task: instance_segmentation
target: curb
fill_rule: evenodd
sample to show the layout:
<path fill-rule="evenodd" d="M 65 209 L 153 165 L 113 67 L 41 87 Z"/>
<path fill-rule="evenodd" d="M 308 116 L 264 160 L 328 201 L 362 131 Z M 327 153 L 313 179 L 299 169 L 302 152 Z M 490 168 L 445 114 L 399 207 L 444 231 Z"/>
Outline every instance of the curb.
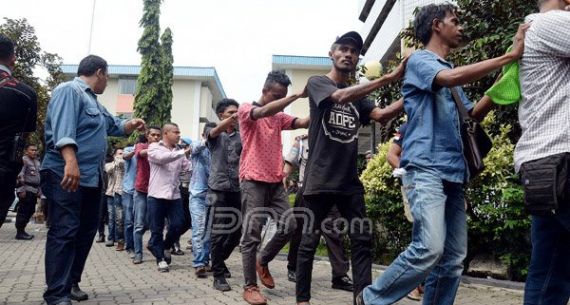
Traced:
<path fill-rule="evenodd" d="M 512 281 L 495 279 L 491 278 L 479 278 L 463 275 L 461 278 L 461 284 L 473 285 L 472 284 L 492 287 L 506 289 L 516 290 L 520 291 L 524 291 L 525 282 L 516 282 Z M 386 266 L 377 264 L 373 264 L 371 269 L 378 271 L 383 271 L 388 267 Z M 327 257 L 315 256 L 314 261 L 324 261 L 328 262 L 329 260 Z M 276 258 L 283 260 L 287 260 L 287 254 L 279 253 Z"/>

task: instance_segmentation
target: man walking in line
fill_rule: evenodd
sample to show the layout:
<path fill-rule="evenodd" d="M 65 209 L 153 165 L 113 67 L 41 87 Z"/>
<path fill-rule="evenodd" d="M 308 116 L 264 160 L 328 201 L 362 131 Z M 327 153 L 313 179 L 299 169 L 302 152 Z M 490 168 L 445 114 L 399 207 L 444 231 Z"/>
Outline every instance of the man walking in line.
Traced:
<path fill-rule="evenodd" d="M 211 154 L 210 173 L 208 180 L 208 191 L 207 204 L 211 205 L 213 216 L 206 219 L 211 219 L 211 249 L 212 269 L 214 278 L 213 287 L 218 290 L 223 291 L 232 290 L 226 279 L 232 276 L 225 263 L 239 242 L 241 235 L 241 223 L 231 223 L 241 212 L 239 180 L 239 162 L 242 151 L 242 146 L 237 121 L 237 113 L 239 105 L 234 99 L 222 99 L 216 106 L 216 112 L 221 122 L 217 125 L 207 125 L 204 131 L 206 138 L 206 144 Z"/>
<path fill-rule="evenodd" d="M 309 99 L 311 123 L 309 127 L 309 156 L 305 171 L 303 194 L 306 206 L 314 217 L 314 226 L 307 228 L 308 233 L 303 234 L 298 252 L 297 265 L 296 299 L 298 304 L 308 304 L 311 298 L 310 293 L 314 255 L 320 239 L 321 225 L 334 204 L 348 224 L 348 233 L 351 243 L 351 261 L 355 295 L 371 282 L 372 248 L 371 224 L 365 219 L 364 188 L 358 177 L 357 165 L 358 147 L 358 130 L 363 125 L 368 125 L 371 119 L 383 123 L 398 115 L 402 108 L 402 101 L 395 102 L 383 109 L 376 107 L 366 96 L 381 87 L 401 78 L 404 71 L 403 63 L 394 71 L 374 81 L 349 87 L 347 83 L 351 75 L 355 70 L 363 44 L 361 36 L 355 32 L 349 32 L 339 37 L 332 45 L 329 54 L 333 64 L 330 72 L 325 75 L 310 77 L 307 84 L 307 92 Z"/>
<path fill-rule="evenodd" d="M 133 240 L 134 236 L 134 185 L 136 176 L 137 164 L 137 159 L 135 155 L 134 146 L 128 146 L 123 150 L 124 169 L 124 173 L 121 198 L 123 209 L 124 231 L 125 249 L 130 259 L 134 259 L 135 255 L 134 250 L 134 244 Z"/>
<path fill-rule="evenodd" d="M 405 296 L 425 280 L 424 304 L 452 305 L 454 301 L 463 269 L 463 261 L 467 252 L 467 227 L 463 188 L 470 175 L 466 166 L 459 123 L 460 119 L 456 104 L 452 95 L 454 90 L 473 119 L 480 120 L 486 115 L 487 107 L 475 107 L 467 98 L 460 86 L 479 79 L 504 65 L 516 60 L 522 56 L 525 26 L 520 27 L 511 52 L 499 57 L 461 67 L 455 67 L 446 59 L 452 49 L 460 45 L 463 30 L 457 15 L 457 7 L 449 3 L 425 5 L 418 13 L 414 22 L 416 37 L 426 46 L 409 57 L 402 90 L 408 121 L 406 136 L 403 141 L 400 165 L 405 171 L 402 180 L 410 205 L 413 221 L 412 242 L 374 283 L 366 288 L 358 299 L 359 303 L 374 305 L 393 304 Z"/>
<path fill-rule="evenodd" d="M 34 238 L 34 236 L 26 233 L 25 229 L 30 219 L 34 213 L 37 202 L 40 195 L 39 187 L 40 185 L 40 176 L 39 171 L 40 167 L 40 163 L 37 159 L 37 146 L 33 144 L 27 144 L 24 151 L 23 163 L 24 165 L 18 177 L 22 185 L 18 190 L 18 196 L 20 201 L 17 213 L 15 225 L 17 230 L 16 239 L 23 240 L 30 240 Z"/>
<path fill-rule="evenodd" d="M 8 210 L 14 201 L 14 191 L 17 181 L 17 177 L 22 167 L 22 156 L 25 140 L 24 133 L 34 132 L 36 130 L 37 110 L 37 97 L 35 92 L 32 88 L 16 79 L 12 75 L 12 71 L 15 67 L 16 59 L 14 44 L 8 37 L 0 34 L 0 227 L 2 227 L 7 215 Z"/>
<path fill-rule="evenodd" d="M 570 163 L 570 47 L 570 12 L 563 11 L 566 5 L 570 9 L 570 0 L 540 0 L 540 13 L 531 16 L 533 20 L 525 38 L 525 49 L 520 64 L 520 78 L 522 98 L 519 107 L 519 119 L 522 133 L 514 152 L 515 169 L 521 173 L 528 207 L 529 202 L 533 209 L 531 227 L 532 253 L 525 286 L 524 305 L 548 304 L 553 305 L 566 305 L 570 297 L 570 211 L 569 185 L 559 190 L 558 194 L 565 193 L 567 198 L 553 198 L 556 188 L 560 188 L 560 180 L 570 183 L 568 170 L 564 173 L 558 169 L 567 168 Z M 558 208 L 547 205 L 558 200 Z M 553 178 L 562 179 L 557 181 Z"/>
<path fill-rule="evenodd" d="M 262 284 L 272 290 L 275 286 L 273 278 L 268 269 L 268 265 L 289 240 L 296 226 L 294 217 L 282 217 L 290 208 L 286 191 L 283 185 L 283 165 L 281 131 L 308 127 L 309 118 L 298 119 L 282 112 L 291 103 L 306 96 L 304 90 L 287 97 L 288 87 L 291 83 L 289 77 L 280 71 L 273 71 L 268 74 L 262 90 L 262 94 L 257 102 L 243 104 L 239 107 L 238 114 L 243 146 L 243 150 L 240 162 L 240 174 L 244 228 L 242 243 L 242 262 L 244 271 L 245 285 L 243 296 L 244 300 L 251 304 L 266 304 L 266 299 L 258 289 L 256 271 Z M 262 227 L 266 220 L 269 215 L 278 225 L 277 232 L 262 250 L 258 258 L 257 253 L 260 244 Z"/>
<path fill-rule="evenodd" d="M 176 149 L 180 139 L 180 131 L 178 125 L 171 123 L 166 123 L 162 129 L 162 140 L 157 143 L 150 144 L 148 150 L 148 159 L 150 166 L 150 175 L 147 200 L 148 206 L 149 225 L 151 232 L 151 237 L 149 241 L 149 250 L 155 256 L 159 272 L 169 272 L 169 265 L 171 261 L 171 255 L 170 250 L 175 242 L 179 237 L 184 223 L 182 201 L 180 195 L 180 172 L 189 169 L 189 162 L 187 158 L 190 153 L 190 148 L 182 149 Z M 168 229 L 165 239 L 163 235 L 165 219 L 168 219 Z"/>
<path fill-rule="evenodd" d="M 108 240 L 106 244 L 107 247 L 112 247 L 116 241 L 116 251 L 124 251 L 124 224 L 122 198 L 121 196 L 124 172 L 124 161 L 122 157 L 123 153 L 122 149 L 118 148 L 114 150 L 112 161 L 105 164 L 105 171 L 107 174 L 108 180 L 106 192 L 108 215 Z"/>
<path fill-rule="evenodd" d="M 152 126 L 147 129 L 145 136 L 145 141 L 135 144 L 135 155 L 137 159 L 137 168 L 135 182 L 134 205 L 134 246 L 135 256 L 133 260 L 133 264 L 138 264 L 142 263 L 143 255 L 143 236 L 149 225 L 147 210 L 147 197 L 150 172 L 150 166 L 148 162 L 148 147 L 150 144 L 158 142 L 161 138 L 161 127 Z"/>
<path fill-rule="evenodd" d="M 99 208 L 101 195 L 102 165 L 107 149 L 107 136 L 124 136 L 144 128 L 144 121 L 140 119 L 120 120 L 112 116 L 97 100 L 97 95 L 103 93 L 107 85 L 108 73 L 106 61 L 99 56 L 89 55 L 80 62 L 78 69 L 78 77 L 57 87 L 54 91 L 47 111 L 45 131 L 46 152 L 41 169 L 41 184 L 42 192 L 49 200 L 50 227 L 47 235 L 45 265 L 47 288 L 43 295 L 47 305 L 71 305 L 71 300 L 86 300 L 89 296 L 79 288 L 82 273 L 97 229 Z"/>

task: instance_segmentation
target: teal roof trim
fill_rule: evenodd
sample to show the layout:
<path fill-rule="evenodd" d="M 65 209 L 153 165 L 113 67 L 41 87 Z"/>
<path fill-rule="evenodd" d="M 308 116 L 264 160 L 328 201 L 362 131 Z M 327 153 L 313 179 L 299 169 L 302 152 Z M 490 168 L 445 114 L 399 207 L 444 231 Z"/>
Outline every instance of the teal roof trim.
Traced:
<path fill-rule="evenodd" d="M 322 66 L 331 67 L 331 61 L 329 57 L 324 57 L 304 56 L 282 55 L 273 55 L 272 60 L 273 64 L 286 65 L 295 65 L 318 66 Z"/>

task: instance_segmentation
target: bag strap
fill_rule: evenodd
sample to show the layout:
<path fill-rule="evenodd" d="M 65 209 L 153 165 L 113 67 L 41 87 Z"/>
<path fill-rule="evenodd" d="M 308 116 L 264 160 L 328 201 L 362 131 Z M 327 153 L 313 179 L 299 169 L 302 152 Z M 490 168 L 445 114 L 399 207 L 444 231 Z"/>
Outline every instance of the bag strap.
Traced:
<path fill-rule="evenodd" d="M 456 106 L 461 116 L 461 118 L 463 122 L 467 122 L 471 120 L 471 118 L 461 99 L 457 90 L 453 87 L 454 88 L 450 88 L 453 98 L 456 104 Z"/>

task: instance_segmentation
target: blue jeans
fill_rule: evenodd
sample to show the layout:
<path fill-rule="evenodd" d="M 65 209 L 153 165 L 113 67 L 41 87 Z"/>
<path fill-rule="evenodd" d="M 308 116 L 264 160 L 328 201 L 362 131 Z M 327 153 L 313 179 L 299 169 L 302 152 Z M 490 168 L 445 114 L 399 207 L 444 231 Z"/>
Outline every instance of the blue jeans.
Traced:
<path fill-rule="evenodd" d="M 122 197 L 121 195 L 122 201 L 123 210 L 124 218 L 124 231 L 126 250 L 134 250 L 134 203 L 133 198 L 134 194 L 123 192 Z"/>
<path fill-rule="evenodd" d="M 532 252 L 530 265 L 525 287 L 524 305 L 566 305 L 570 297 L 570 203 L 566 202 L 566 206 L 559 209 L 555 215 L 541 216 L 532 216 L 531 232 L 532 244 Z"/>
<path fill-rule="evenodd" d="M 378 305 L 393 304 L 404 297 L 426 279 L 423 305 L 452 305 L 454 301 L 463 269 L 463 263 L 467 250 L 467 229 L 463 185 L 456 183 L 452 183 L 442 180 L 438 175 L 424 170 L 414 169 L 405 174 L 402 180 L 410 204 L 413 220 L 412 242 L 405 251 L 400 254 L 385 271 L 373 284 L 364 289 L 363 295 L 366 305 Z"/>
<path fill-rule="evenodd" d="M 184 223 L 183 208 L 181 199 L 172 200 L 160 199 L 149 196 L 147 200 L 148 205 L 149 225 L 151 233 L 151 237 L 149 241 L 149 246 L 151 253 L 155 256 L 157 263 L 164 259 L 164 249 L 171 249 L 174 243 L 180 236 Z M 165 222 L 165 217 L 168 221 L 168 228 L 165 239 L 163 237 L 163 233 Z"/>
<path fill-rule="evenodd" d="M 206 200 L 207 191 L 204 192 L 197 195 L 190 195 L 190 212 L 192 220 L 192 245 L 194 258 L 193 261 L 193 267 L 199 267 L 208 265 L 210 258 L 210 235 L 211 231 L 209 217 L 211 209 Z"/>
<path fill-rule="evenodd" d="M 134 231 L 133 238 L 135 255 L 142 259 L 143 249 L 143 236 L 147 229 L 148 231 L 148 227 L 147 200 L 147 193 L 135 191 L 134 198 Z"/>
<path fill-rule="evenodd" d="M 51 224 L 47 234 L 45 261 L 45 268 L 47 288 L 43 296 L 48 305 L 70 300 L 71 285 L 80 282 L 82 273 L 97 230 L 99 219 L 98 215 L 101 202 L 101 188 L 80 187 L 76 192 L 68 192 L 60 187 L 61 178 L 49 170 L 43 170 L 41 174 L 41 185 L 42 191 L 49 201 L 48 207 Z"/>
<path fill-rule="evenodd" d="M 118 242 L 124 242 L 124 230 L 123 209 L 121 195 L 115 194 L 114 193 L 114 197 L 106 196 L 107 200 L 108 216 L 108 240 Z"/>

